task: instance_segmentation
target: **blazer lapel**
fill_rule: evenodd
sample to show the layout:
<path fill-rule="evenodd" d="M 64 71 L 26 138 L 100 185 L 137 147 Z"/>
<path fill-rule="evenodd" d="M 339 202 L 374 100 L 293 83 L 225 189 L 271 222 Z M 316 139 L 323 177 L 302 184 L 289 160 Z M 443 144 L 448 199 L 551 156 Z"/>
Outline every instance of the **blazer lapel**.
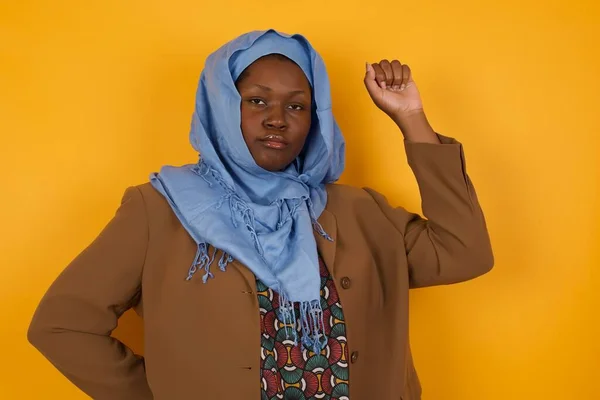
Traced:
<path fill-rule="evenodd" d="M 325 209 L 322 213 L 318 220 L 325 231 L 334 241 L 330 241 L 315 232 L 315 237 L 319 253 L 323 259 L 331 275 L 334 276 L 335 270 L 334 265 L 337 242 L 337 224 L 335 216 L 332 213 Z"/>

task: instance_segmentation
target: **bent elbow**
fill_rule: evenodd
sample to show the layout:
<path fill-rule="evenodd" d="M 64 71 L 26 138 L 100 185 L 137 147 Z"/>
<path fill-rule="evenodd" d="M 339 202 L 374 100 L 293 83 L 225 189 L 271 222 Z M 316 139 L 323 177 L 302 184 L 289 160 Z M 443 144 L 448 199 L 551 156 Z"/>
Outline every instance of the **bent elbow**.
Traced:
<path fill-rule="evenodd" d="M 467 255 L 464 262 L 464 268 L 467 276 L 466 279 L 473 279 L 486 274 L 494 268 L 495 261 L 492 249 L 489 245 L 483 245 L 479 244 L 476 248 L 472 248 L 467 251 Z"/>
<path fill-rule="evenodd" d="M 49 341 L 49 337 L 52 333 L 48 328 L 39 323 L 35 316 L 28 328 L 27 333 L 27 339 L 30 344 L 37 349 L 42 352 L 45 345 Z"/>
<path fill-rule="evenodd" d="M 56 340 L 56 331 L 51 321 L 45 315 L 45 313 L 41 313 L 39 307 L 31 321 L 26 334 L 28 342 L 41 353 L 45 355 L 52 351 L 54 347 L 52 343 Z"/>
<path fill-rule="evenodd" d="M 476 265 L 473 269 L 474 273 L 473 278 L 475 278 L 486 274 L 492 270 L 494 266 L 494 260 L 493 256 L 492 256 L 485 259 L 479 260 Z"/>

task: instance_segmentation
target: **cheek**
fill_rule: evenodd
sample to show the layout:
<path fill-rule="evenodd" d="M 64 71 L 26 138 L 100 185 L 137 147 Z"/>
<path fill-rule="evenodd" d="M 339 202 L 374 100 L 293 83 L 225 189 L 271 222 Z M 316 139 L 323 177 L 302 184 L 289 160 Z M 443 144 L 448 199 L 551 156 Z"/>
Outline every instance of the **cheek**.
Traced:
<path fill-rule="evenodd" d="M 241 118 L 241 128 L 243 137 L 247 145 L 249 145 L 259 136 L 260 132 L 261 124 L 260 119 L 250 113 L 244 113 L 242 109 Z"/>
<path fill-rule="evenodd" d="M 309 118 L 305 118 L 299 121 L 298 122 L 297 128 L 298 136 L 298 143 L 299 141 L 302 147 L 307 138 L 310 133 L 311 127 L 311 119 Z"/>

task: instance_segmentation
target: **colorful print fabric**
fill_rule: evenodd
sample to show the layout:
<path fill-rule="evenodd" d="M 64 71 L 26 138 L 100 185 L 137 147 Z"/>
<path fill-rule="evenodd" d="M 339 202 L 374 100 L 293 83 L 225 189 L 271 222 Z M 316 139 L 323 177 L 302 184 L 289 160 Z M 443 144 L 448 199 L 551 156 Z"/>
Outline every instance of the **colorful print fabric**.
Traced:
<path fill-rule="evenodd" d="M 257 279 L 258 300 L 260 307 L 261 329 L 261 400 L 310 400 L 314 399 L 337 400 L 349 400 L 349 388 L 348 351 L 344 318 L 336 287 L 322 259 L 320 259 L 321 293 L 321 301 L 324 318 L 325 332 L 328 337 L 328 344 L 318 355 L 300 345 L 294 346 L 293 340 L 286 339 L 286 329 L 291 329 L 291 325 L 285 325 L 278 319 L 279 295 Z"/>

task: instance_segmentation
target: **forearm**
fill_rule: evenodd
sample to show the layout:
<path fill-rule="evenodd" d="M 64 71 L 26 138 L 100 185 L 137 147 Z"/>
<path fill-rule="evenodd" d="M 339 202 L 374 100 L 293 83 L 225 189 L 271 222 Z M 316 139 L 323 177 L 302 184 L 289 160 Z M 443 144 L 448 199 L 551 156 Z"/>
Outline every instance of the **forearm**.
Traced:
<path fill-rule="evenodd" d="M 472 183 L 467 174 L 462 145 L 451 138 L 436 135 L 440 141 L 441 145 L 428 145 L 406 142 L 408 160 L 418 182 L 422 200 L 423 212 L 427 220 L 417 222 L 408 227 L 405 238 L 412 249 L 409 259 L 414 266 L 412 287 L 458 282 L 466 280 L 486 272 L 493 266 L 493 257 L 485 220 Z"/>
<path fill-rule="evenodd" d="M 33 317 L 28 333 L 28 339 L 47 359 L 69 379 L 94 399 L 117 399 L 148 400 L 153 398 L 146 381 L 144 361 L 123 344 L 110 336 L 117 325 L 118 319 L 124 312 L 138 302 L 141 291 L 141 277 L 148 244 L 148 226 L 144 201 L 138 189 L 132 188 L 126 192 L 115 216 L 90 246 L 80 253 L 56 279 L 43 297 Z"/>

